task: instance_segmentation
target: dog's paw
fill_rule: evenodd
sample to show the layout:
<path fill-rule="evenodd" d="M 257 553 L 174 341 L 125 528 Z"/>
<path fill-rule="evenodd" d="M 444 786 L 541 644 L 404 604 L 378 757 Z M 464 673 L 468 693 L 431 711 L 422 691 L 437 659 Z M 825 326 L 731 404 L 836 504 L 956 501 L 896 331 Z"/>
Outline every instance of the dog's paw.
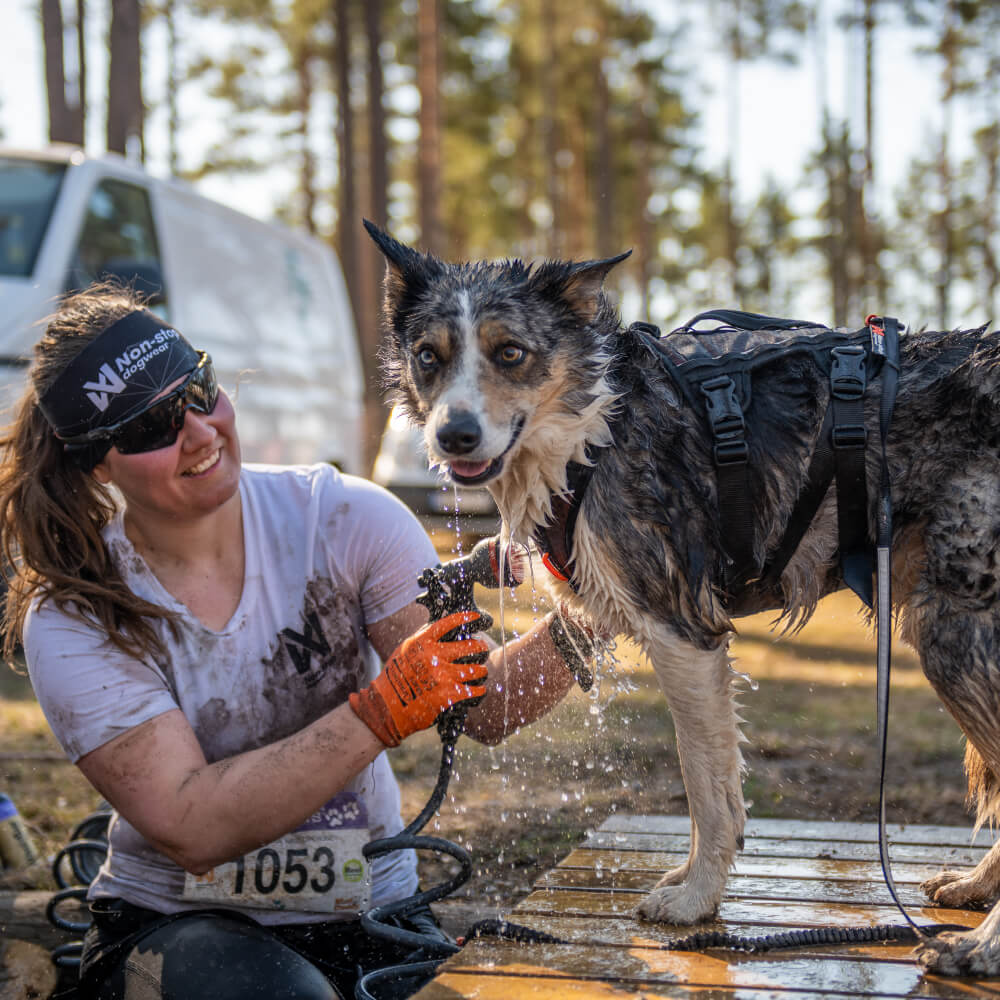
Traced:
<path fill-rule="evenodd" d="M 638 918 L 669 924 L 688 925 L 698 923 L 714 917 L 720 900 L 695 891 L 689 883 L 681 885 L 662 885 L 656 888 L 645 897 L 633 913 Z"/>
<path fill-rule="evenodd" d="M 922 943 L 914 950 L 917 961 L 926 971 L 943 975 L 958 976 L 976 976 L 994 977 L 1000 975 L 1000 941 L 988 937 L 984 939 L 974 931 L 964 932 L 945 932 Z"/>
<path fill-rule="evenodd" d="M 930 900 L 940 905 L 952 908 L 983 907 L 992 902 L 996 895 L 995 886 L 987 885 L 983 880 L 968 872 L 945 870 L 921 883 L 920 887 Z"/>

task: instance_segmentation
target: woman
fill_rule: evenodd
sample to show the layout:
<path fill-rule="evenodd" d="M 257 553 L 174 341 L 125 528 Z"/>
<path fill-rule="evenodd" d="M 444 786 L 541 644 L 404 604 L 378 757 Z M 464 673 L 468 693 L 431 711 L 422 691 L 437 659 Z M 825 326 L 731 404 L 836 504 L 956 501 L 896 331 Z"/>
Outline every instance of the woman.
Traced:
<path fill-rule="evenodd" d="M 94 923 L 86 938 L 80 981 L 92 997 L 331 997 L 351 995 L 359 971 L 391 963 L 401 956 L 362 933 L 357 917 L 367 906 L 409 896 L 416 888 L 415 858 L 407 851 L 363 864 L 360 845 L 401 829 L 398 789 L 383 750 L 431 724 L 444 707 L 486 695 L 468 714 L 468 735 L 492 743 L 553 707 L 573 682 L 545 621 L 481 666 L 488 649 L 481 639 L 445 640 L 459 624 L 475 628 L 474 615 L 452 616 L 430 625 L 417 597 L 417 575 L 437 559 L 428 538 L 406 508 L 380 488 L 327 467 L 242 467 L 232 404 L 215 383 L 210 361 L 121 287 L 99 286 L 66 299 L 35 349 L 30 385 L 6 439 L 0 482 L 1 551 L 16 570 L 8 592 L 6 654 L 22 640 L 32 683 L 55 734 L 71 759 L 114 808 L 108 857 L 89 892 Z M 500 691 L 525 692 L 507 707 Z"/>

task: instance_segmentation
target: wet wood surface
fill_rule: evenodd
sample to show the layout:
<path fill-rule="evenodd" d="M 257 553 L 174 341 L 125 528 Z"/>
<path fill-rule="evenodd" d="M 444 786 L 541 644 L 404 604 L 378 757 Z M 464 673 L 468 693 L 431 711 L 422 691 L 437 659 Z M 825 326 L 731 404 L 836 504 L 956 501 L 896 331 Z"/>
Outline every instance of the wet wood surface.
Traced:
<path fill-rule="evenodd" d="M 688 817 L 616 815 L 538 881 L 534 889 L 507 917 L 511 922 L 556 936 L 559 944 L 523 944 L 489 937 L 474 941 L 441 966 L 435 979 L 418 994 L 419 1000 L 507 1000 L 548 997 L 575 1000 L 683 997 L 695 1000 L 818 1000 L 822 997 L 937 998 L 1000 997 L 1000 979 L 955 979 L 924 974 L 913 960 L 911 944 L 814 945 L 754 955 L 714 948 L 692 953 L 668 950 L 669 942 L 693 930 L 634 919 L 633 909 L 664 872 L 682 863 L 688 855 Z M 747 824 L 745 849 L 738 858 L 716 921 L 697 927 L 756 937 L 802 928 L 857 927 L 905 922 L 883 882 L 873 824 L 757 820 Z M 984 831 L 973 838 L 971 828 L 896 825 L 888 830 L 893 874 L 901 900 L 915 921 L 976 927 L 986 915 L 981 911 L 948 909 L 929 905 L 918 885 L 942 868 L 968 869 L 984 856 L 992 840 Z"/>

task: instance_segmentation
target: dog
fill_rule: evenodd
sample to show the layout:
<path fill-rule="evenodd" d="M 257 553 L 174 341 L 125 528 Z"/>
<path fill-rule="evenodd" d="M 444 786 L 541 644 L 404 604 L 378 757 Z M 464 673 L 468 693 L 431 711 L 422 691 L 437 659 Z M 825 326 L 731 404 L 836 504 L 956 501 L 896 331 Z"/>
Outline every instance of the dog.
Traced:
<path fill-rule="evenodd" d="M 832 485 L 776 585 L 749 609 L 735 608 L 727 592 L 727 559 L 720 525 L 711 437 L 703 419 L 685 402 L 664 366 L 653 362 L 602 291 L 605 277 L 627 255 L 587 261 L 449 263 L 404 245 L 368 222 L 364 224 L 385 257 L 383 365 L 388 388 L 423 431 L 429 455 L 460 485 L 485 485 L 501 510 L 504 536 L 526 544 L 552 523 L 569 489 L 569 468 L 586 468 L 590 477 L 571 532 L 571 573 L 550 581 L 553 598 L 576 615 L 635 638 L 648 657 L 672 711 L 692 830 L 689 858 L 662 878 L 636 909 L 638 918 L 687 926 L 713 917 L 745 828 L 742 738 L 727 647 L 739 612 L 775 607 L 787 621 L 805 623 L 822 596 L 841 587 L 836 490 Z M 1000 375 L 1000 334 L 983 329 L 908 333 L 901 337 L 898 393 L 886 447 L 894 511 L 892 557 L 894 606 L 903 638 L 917 650 L 926 676 L 967 737 L 966 770 L 978 824 L 1000 820 Z M 754 551 L 761 566 L 776 548 L 805 480 L 831 390 L 820 377 L 778 363 L 756 378 L 748 420 Z M 1000 904 L 976 930 L 943 934 L 920 945 L 917 958 L 926 969 L 945 974 L 1000 975 Z M 923 885 L 931 900 L 951 908 L 988 903 L 1000 897 L 1000 842 L 971 873 L 943 872 Z M 878 440 L 878 392 L 870 385 L 864 398 L 865 424 Z M 868 446 L 868 482 L 879 482 L 878 449 Z M 869 497 L 869 538 L 875 538 L 876 503 Z"/>

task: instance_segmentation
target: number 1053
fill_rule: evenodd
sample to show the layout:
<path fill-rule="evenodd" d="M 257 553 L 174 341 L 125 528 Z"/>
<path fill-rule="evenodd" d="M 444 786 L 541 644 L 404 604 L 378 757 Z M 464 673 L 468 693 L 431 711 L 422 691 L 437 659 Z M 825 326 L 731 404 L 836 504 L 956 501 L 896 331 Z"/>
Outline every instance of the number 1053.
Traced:
<path fill-rule="evenodd" d="M 313 848 L 285 848 L 282 852 L 272 847 L 265 847 L 235 861 L 234 896 L 251 890 L 263 896 L 278 892 L 294 895 L 304 892 L 325 893 L 333 887 L 336 879 L 334 865 L 334 851 L 329 847 L 324 845 Z"/>

